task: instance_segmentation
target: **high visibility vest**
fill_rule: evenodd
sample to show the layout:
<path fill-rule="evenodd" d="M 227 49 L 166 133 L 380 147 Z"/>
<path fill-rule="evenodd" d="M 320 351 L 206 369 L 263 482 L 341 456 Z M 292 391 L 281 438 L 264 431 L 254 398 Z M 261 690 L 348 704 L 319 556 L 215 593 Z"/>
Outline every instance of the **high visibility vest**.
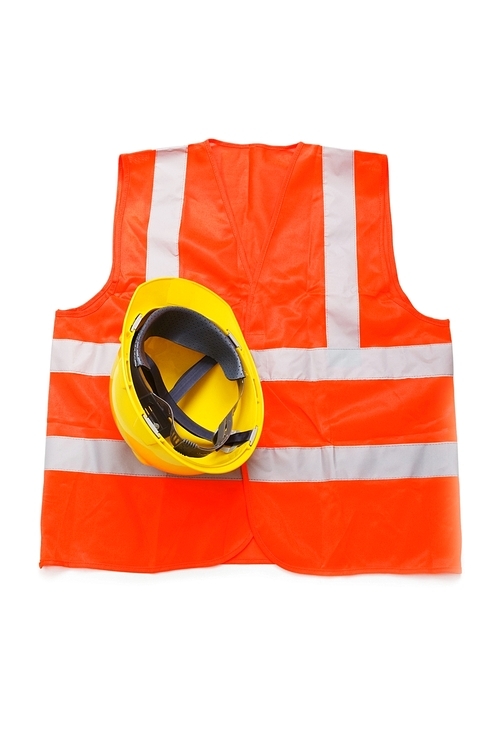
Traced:
<path fill-rule="evenodd" d="M 450 322 L 429 318 L 415 310 L 399 286 L 392 247 L 386 156 L 299 144 L 290 146 L 236 145 L 213 140 L 184 147 L 124 155 L 120 158 L 112 273 L 105 287 L 83 307 L 56 312 L 51 368 L 42 523 L 41 564 L 146 572 L 229 563 L 274 563 L 292 571 L 315 574 L 460 572 L 460 528 Z M 252 351 L 263 386 L 265 415 L 262 437 L 248 464 L 225 476 L 174 477 L 140 463 L 118 433 L 109 408 L 109 374 L 118 349 L 123 318 L 133 291 L 146 279 L 180 276 L 208 286 L 231 305 Z"/>

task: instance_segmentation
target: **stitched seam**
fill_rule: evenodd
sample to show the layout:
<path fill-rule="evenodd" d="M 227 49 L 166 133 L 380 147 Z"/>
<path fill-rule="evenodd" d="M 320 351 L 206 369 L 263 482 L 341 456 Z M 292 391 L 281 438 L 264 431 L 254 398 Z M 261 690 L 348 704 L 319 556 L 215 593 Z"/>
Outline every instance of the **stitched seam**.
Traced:
<path fill-rule="evenodd" d="M 236 549 L 224 556 L 226 559 L 222 559 L 218 557 L 200 562 L 189 562 L 172 565 L 160 565 L 156 568 L 137 568 L 131 571 L 143 572 L 147 573 L 164 572 L 177 569 L 193 568 L 223 564 L 229 560 L 237 556 L 248 546 L 254 535 L 246 539 L 243 544 L 238 546 Z M 45 560 L 41 559 L 40 565 L 50 565 L 73 566 L 81 568 L 90 568 L 101 567 L 119 572 L 123 571 L 123 565 L 111 563 L 76 563 L 70 564 L 72 561 Z M 131 572 L 127 568 L 126 572 Z"/>
<path fill-rule="evenodd" d="M 274 553 L 261 536 L 252 518 L 252 496 L 249 492 L 248 478 L 247 473 L 246 466 L 243 466 L 243 475 L 245 494 L 247 505 L 248 515 L 252 532 L 257 543 L 267 557 L 277 565 L 288 571 L 306 574 L 325 575 L 345 574 L 382 573 L 407 573 L 440 572 L 461 572 L 460 565 L 456 568 L 441 568 L 433 570 L 429 569 L 401 568 L 388 569 L 378 568 L 323 570 L 312 568 L 292 567 Z"/>
<path fill-rule="evenodd" d="M 240 482 L 241 478 L 237 477 L 233 478 L 226 478 L 221 475 L 216 475 L 210 476 L 203 474 L 188 476 L 178 476 L 174 474 L 163 473 L 157 474 L 128 473 L 107 471 L 97 471 L 83 470 L 75 468 L 52 468 L 48 467 L 43 470 L 50 472 L 58 472 L 79 473 L 89 475 L 108 476 L 108 475 L 126 478 L 158 478 L 204 481 L 211 480 L 228 482 L 232 481 L 236 482 Z M 97 440 L 93 439 L 89 441 L 120 441 L 118 440 Z M 83 439 L 79 437 L 78 439 Z"/>
<path fill-rule="evenodd" d="M 293 568 L 283 563 L 277 557 L 267 562 L 253 562 L 249 564 L 263 564 L 274 565 L 294 574 L 310 574 L 320 576 L 378 574 L 382 575 L 401 574 L 413 574 L 417 575 L 436 574 L 460 574 L 460 570 L 455 567 L 427 568 L 420 569 L 416 568 L 395 568 L 391 569 L 383 568 L 327 569 L 323 570 L 311 568 Z M 228 560 L 220 561 L 220 559 L 203 562 L 168 565 L 160 565 L 156 568 L 145 568 L 125 569 L 118 564 L 110 563 L 81 563 L 68 560 L 40 559 L 40 567 L 51 566 L 71 567 L 79 569 L 106 568 L 114 572 L 129 572 L 141 574 L 158 574 L 162 572 L 170 572 L 184 568 L 196 568 L 228 564 L 240 564 L 228 562 L 239 553 L 229 556 Z M 269 557 L 275 557 L 270 553 Z"/>
<path fill-rule="evenodd" d="M 384 346 L 368 346 L 360 348 L 339 348 L 317 347 L 308 348 L 280 347 L 275 348 L 271 347 L 267 348 L 253 348 L 251 352 L 264 353 L 276 350 L 290 351 L 319 352 L 335 352 L 339 351 L 356 353 L 360 350 L 365 351 L 380 351 L 384 352 L 389 350 L 404 349 L 413 350 L 419 348 L 430 348 L 428 347 L 440 348 L 452 345 L 447 343 L 436 343 Z M 95 345 L 120 345 L 119 340 L 113 341 L 98 342 L 91 340 L 83 340 L 72 338 L 52 338 L 58 341 L 67 341 Z"/>
<path fill-rule="evenodd" d="M 281 194 L 276 205 L 270 225 L 261 248 L 257 265 L 255 271 L 251 277 L 245 312 L 244 324 L 245 329 L 254 305 L 255 297 L 257 288 L 269 247 L 273 238 L 274 231 L 280 216 L 283 205 L 291 179 L 303 147 L 302 143 L 299 142 L 296 147 L 281 190 Z"/>
<path fill-rule="evenodd" d="M 209 142 L 204 142 L 204 146 L 209 158 L 212 170 L 226 214 L 229 223 L 236 243 L 238 257 L 241 261 L 245 269 L 249 281 L 251 278 L 251 269 L 241 237 L 237 226 L 234 217 L 227 193 L 217 166 L 215 161 L 215 157 L 210 146 Z"/>
<path fill-rule="evenodd" d="M 357 301 L 356 315 L 358 348 L 361 348 L 360 317 L 360 305 L 359 282 L 358 268 L 357 247 L 357 223 L 356 202 L 355 179 L 355 162 L 354 160 L 355 154 L 353 150 L 352 155 L 352 176 L 353 190 L 352 195 L 353 213 L 354 223 L 353 221 L 354 233 L 354 249 L 355 271 L 355 282 Z"/>
<path fill-rule="evenodd" d="M 303 348 L 286 347 L 266 348 L 261 349 L 257 348 L 251 350 L 255 352 L 264 352 L 276 350 L 293 351 L 318 351 L 333 352 L 342 351 L 358 353 L 359 350 L 364 351 L 382 351 L 400 349 L 410 349 L 434 347 L 439 348 L 452 345 L 448 342 L 442 343 L 425 343 L 402 345 L 380 346 L 364 346 L 360 348 L 321 347 Z"/>
<path fill-rule="evenodd" d="M 186 196 L 185 187 L 186 187 L 187 171 L 187 165 L 189 153 L 189 147 L 186 147 L 186 149 L 181 151 L 185 152 L 184 170 L 182 183 L 181 190 L 182 196 L 182 200 L 180 203 L 178 219 L 177 224 L 177 236 L 176 245 L 177 249 L 178 269 L 178 277 L 180 277 L 180 268 L 181 264 L 180 255 L 180 238 L 182 219 Z"/>
<path fill-rule="evenodd" d="M 324 445 L 312 447 L 296 446 L 276 447 L 271 447 L 265 448 L 259 447 L 259 449 L 276 450 L 294 450 L 315 451 L 323 449 L 351 447 L 360 448 L 364 448 L 381 447 L 385 448 L 402 447 L 418 447 L 425 446 L 448 445 L 456 445 L 456 441 L 439 441 L 437 442 L 426 442 L 377 444 L 351 445 Z M 118 440 L 101 440 L 104 441 L 120 441 Z"/>
<path fill-rule="evenodd" d="M 328 320 L 330 289 L 330 282 L 328 272 L 328 261 L 329 245 L 327 241 L 328 237 L 327 230 L 328 225 L 327 220 L 327 203 L 325 198 L 326 180 L 325 160 L 324 147 L 321 147 L 322 151 L 322 172 L 323 194 L 323 208 L 324 226 L 323 231 L 324 241 L 323 245 L 324 249 L 324 264 L 325 286 L 325 324 L 327 344 L 327 350 L 330 342 L 329 324 Z M 326 350 L 323 348 L 317 348 L 317 350 Z"/>
<path fill-rule="evenodd" d="M 326 382 L 359 381 L 359 382 L 370 381 L 401 381 L 407 379 L 449 378 L 453 376 L 451 372 L 441 374 L 421 374 L 409 376 L 385 376 L 355 377 L 335 377 L 323 378 L 289 377 L 291 378 L 282 377 L 275 379 L 260 376 L 261 383 L 275 384 L 281 382 L 315 382 L 313 383 Z M 89 373 L 89 372 L 72 369 L 62 370 L 64 369 L 51 369 L 50 374 L 72 374 L 98 378 L 111 376 L 109 372 Z"/>
<path fill-rule="evenodd" d="M 365 381 L 401 381 L 407 379 L 419 379 L 442 378 L 451 377 L 454 375 L 451 372 L 442 374 L 423 374 L 408 376 L 395 376 L 345 377 L 313 378 L 299 377 L 289 378 L 281 377 L 276 379 L 268 378 L 260 376 L 261 383 L 294 382 L 331 382 L 354 381 L 364 382 Z M 61 372 L 64 373 L 72 373 L 70 372 Z"/>
<path fill-rule="evenodd" d="M 294 478 L 288 479 L 262 479 L 249 476 L 251 483 L 327 483 L 345 481 L 349 482 L 366 481 L 376 481 L 397 480 L 414 479 L 441 478 L 447 477 L 452 478 L 458 477 L 458 474 L 448 473 L 437 474 L 418 476 L 381 476 L 347 477 L 310 478 L 304 479 L 298 479 Z"/>

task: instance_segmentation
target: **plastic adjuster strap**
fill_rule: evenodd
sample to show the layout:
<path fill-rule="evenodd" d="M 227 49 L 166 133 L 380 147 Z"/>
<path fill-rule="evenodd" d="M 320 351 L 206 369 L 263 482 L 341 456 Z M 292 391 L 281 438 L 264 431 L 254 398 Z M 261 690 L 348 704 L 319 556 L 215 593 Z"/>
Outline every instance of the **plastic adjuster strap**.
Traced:
<path fill-rule="evenodd" d="M 132 342 L 132 376 L 138 397 L 146 411 L 145 420 L 155 434 L 170 438 L 173 448 L 181 454 L 192 457 L 202 457 L 212 453 L 227 445 L 233 448 L 254 439 L 255 430 L 231 434 L 233 417 L 243 392 L 244 374 L 240 358 L 235 349 L 240 346 L 231 334 L 227 336 L 205 317 L 189 310 L 172 307 L 150 311 L 139 323 Z M 238 399 L 214 434 L 189 418 L 177 403 L 217 362 L 221 365 L 228 378 L 238 382 Z M 182 375 L 171 390 L 167 390 L 157 366 L 144 350 L 145 342 L 152 336 L 162 337 L 203 352 L 199 341 L 200 335 L 199 328 L 206 332 L 207 325 L 212 338 L 211 355 L 206 354 Z M 189 314 L 198 331 L 194 338 L 184 332 L 179 333 L 179 322 L 174 320 L 174 332 L 166 334 L 161 316 L 182 313 Z M 211 442 L 212 447 L 206 447 L 180 436 L 176 428 L 177 423 L 193 435 Z M 228 365 L 228 350 L 232 351 L 231 366 Z M 234 356 L 238 365 L 235 370 Z M 241 378 L 234 377 L 239 371 Z"/>

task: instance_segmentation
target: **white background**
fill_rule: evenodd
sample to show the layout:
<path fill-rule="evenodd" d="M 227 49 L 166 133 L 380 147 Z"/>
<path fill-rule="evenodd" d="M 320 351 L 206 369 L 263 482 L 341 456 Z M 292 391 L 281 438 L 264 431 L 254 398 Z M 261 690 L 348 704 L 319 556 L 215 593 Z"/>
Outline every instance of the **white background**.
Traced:
<path fill-rule="evenodd" d="M 32 2 L 11 3 L 0 19 L 2 134 L 1 146 L 2 424 L 4 435 L 0 513 L 1 750 L 7 753 L 39 751 L 54 753 L 155 751 L 184 752 L 430 752 L 499 750 L 499 646 L 498 339 L 499 209 L 498 30 L 491 2 L 318 2 L 224 2 L 106 2 Z M 110 272 L 112 227 L 119 153 L 201 141 L 208 137 L 237 142 L 293 143 L 299 141 L 389 154 L 396 259 L 403 288 L 422 313 L 451 320 L 454 341 L 464 549 L 462 576 L 363 576 L 323 578 L 290 574 L 272 566 L 225 566 L 151 576 L 37 567 L 49 361 L 54 310 L 81 304 L 102 286 Z"/>

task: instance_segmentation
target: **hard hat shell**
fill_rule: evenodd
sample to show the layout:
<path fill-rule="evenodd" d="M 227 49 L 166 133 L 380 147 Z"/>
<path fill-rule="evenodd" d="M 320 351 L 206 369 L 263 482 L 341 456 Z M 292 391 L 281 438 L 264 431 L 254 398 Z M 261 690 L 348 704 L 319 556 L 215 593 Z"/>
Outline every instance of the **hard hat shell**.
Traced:
<path fill-rule="evenodd" d="M 180 278 L 157 278 L 139 285 L 133 294 L 124 319 L 119 351 L 113 366 L 110 382 L 110 399 L 113 416 L 121 434 L 141 462 L 166 472 L 182 476 L 229 473 L 245 463 L 253 452 L 262 432 L 264 410 L 262 389 L 255 364 L 233 312 L 229 305 L 214 292 L 195 282 Z M 178 403 L 191 419 L 214 432 L 226 414 L 237 403 L 233 418 L 233 427 L 236 432 L 251 432 L 249 439 L 238 446 L 225 446 L 201 457 L 189 457 L 175 449 L 170 438 L 161 436 L 149 419 L 137 394 L 132 375 L 132 344 L 135 332 L 146 315 L 151 311 L 167 307 L 179 307 L 193 311 L 209 320 L 231 340 L 239 357 L 244 374 L 243 387 L 238 401 L 238 384 L 227 379 L 218 362 Z M 171 389 L 178 379 L 200 359 L 200 353 L 160 337 L 149 337 L 146 347 L 147 353 L 157 366 L 167 389 Z M 180 429 L 183 438 L 201 443 L 199 439 Z"/>

